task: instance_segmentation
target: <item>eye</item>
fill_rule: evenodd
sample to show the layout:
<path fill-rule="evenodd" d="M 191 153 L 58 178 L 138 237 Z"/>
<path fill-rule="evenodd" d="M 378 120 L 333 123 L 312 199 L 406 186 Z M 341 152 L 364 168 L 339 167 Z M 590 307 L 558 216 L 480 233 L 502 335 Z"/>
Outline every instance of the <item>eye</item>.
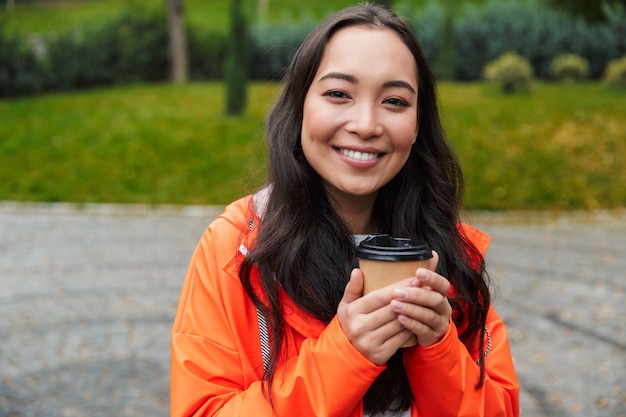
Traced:
<path fill-rule="evenodd" d="M 387 99 L 384 102 L 384 103 L 399 107 L 409 107 L 410 105 L 407 101 L 400 98 L 394 97 L 391 98 Z"/>
<path fill-rule="evenodd" d="M 337 99 L 345 99 L 350 97 L 344 92 L 339 90 L 338 90 L 331 90 L 323 94 L 326 96 Z"/>

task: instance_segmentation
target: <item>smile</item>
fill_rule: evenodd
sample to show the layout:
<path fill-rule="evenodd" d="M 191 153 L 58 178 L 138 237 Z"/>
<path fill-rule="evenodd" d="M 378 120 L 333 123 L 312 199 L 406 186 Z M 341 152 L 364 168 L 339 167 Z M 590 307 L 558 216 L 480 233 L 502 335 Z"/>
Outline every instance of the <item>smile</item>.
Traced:
<path fill-rule="evenodd" d="M 375 159 L 379 156 L 378 155 L 377 153 L 369 153 L 356 151 L 345 149 L 339 149 L 339 152 L 343 154 L 345 156 L 351 159 L 353 159 L 359 161 L 370 161 Z"/>

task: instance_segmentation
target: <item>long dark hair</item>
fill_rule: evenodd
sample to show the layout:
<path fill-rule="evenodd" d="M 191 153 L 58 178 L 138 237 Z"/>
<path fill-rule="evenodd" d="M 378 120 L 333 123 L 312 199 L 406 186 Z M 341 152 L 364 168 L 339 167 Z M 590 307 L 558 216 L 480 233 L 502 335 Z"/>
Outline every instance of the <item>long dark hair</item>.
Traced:
<path fill-rule="evenodd" d="M 461 341 L 472 351 L 482 352 L 486 314 L 490 301 L 488 283 L 482 256 L 458 229 L 460 207 L 464 186 L 460 165 L 445 139 L 438 112 L 435 80 L 412 29 L 399 17 L 384 6 L 365 4 L 348 8 L 332 15 L 313 30 L 298 49 L 283 80 L 283 89 L 268 117 L 267 126 L 269 175 L 268 182 L 269 197 L 255 244 L 243 263 L 240 272 L 242 282 L 249 296 L 267 318 L 272 339 L 270 367 L 267 374 L 267 381 L 270 387 L 281 352 L 285 329 L 279 294 L 280 287 L 304 310 L 327 324 L 333 319 L 349 277 L 354 254 L 354 245 L 350 231 L 333 209 L 324 190 L 321 179 L 304 157 L 301 146 L 301 132 L 304 99 L 317 71 L 327 44 L 334 33 L 345 27 L 357 25 L 391 29 L 398 35 L 414 56 L 418 77 L 418 135 L 407 163 L 391 181 L 379 190 L 374 209 L 375 220 L 380 232 L 400 236 L 426 239 L 440 255 L 437 271 L 450 280 L 456 294 L 450 301 L 454 310 L 453 320 L 459 329 Z M 365 410 L 374 414 L 389 409 L 408 409 L 413 399 L 399 351 L 390 360 L 386 369 L 373 384 L 364 397 Z M 250 279 L 253 266 L 258 267 L 264 292 L 263 296 L 254 292 Z M 481 375 L 477 388 L 484 382 L 484 361 L 481 361 Z"/>

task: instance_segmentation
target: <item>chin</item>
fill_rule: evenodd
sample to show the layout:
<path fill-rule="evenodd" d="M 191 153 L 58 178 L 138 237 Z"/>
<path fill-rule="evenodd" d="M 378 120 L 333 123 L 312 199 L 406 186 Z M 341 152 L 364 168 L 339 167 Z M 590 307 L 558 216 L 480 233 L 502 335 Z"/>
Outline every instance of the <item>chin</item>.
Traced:
<path fill-rule="evenodd" d="M 378 190 L 373 190 L 367 189 L 369 190 L 357 189 L 352 189 L 350 190 L 342 190 L 342 191 L 345 195 L 350 196 L 354 198 L 366 198 L 376 194 Z"/>

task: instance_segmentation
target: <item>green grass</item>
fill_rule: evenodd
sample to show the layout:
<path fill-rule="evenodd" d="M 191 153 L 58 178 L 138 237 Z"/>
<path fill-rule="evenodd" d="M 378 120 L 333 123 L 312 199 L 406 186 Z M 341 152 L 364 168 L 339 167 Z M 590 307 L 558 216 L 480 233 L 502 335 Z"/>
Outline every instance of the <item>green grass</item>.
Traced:
<path fill-rule="evenodd" d="M 116 16 L 123 10 L 131 5 L 131 0 L 99 0 L 56 2 L 58 1 L 24 2 L 17 0 L 15 9 L 9 11 L 4 7 L 0 7 L 0 27 L 4 26 L 10 32 L 32 33 L 62 32 L 71 29 L 96 24 L 101 21 Z"/>
<path fill-rule="evenodd" d="M 224 204 L 257 187 L 264 181 L 263 119 L 277 92 L 276 84 L 252 84 L 246 116 L 230 118 L 224 116 L 224 87 L 217 83 L 196 83 L 185 86 L 143 85 L 0 101 L 0 200 L 145 203 L 152 204 Z M 626 109 L 623 105 L 624 94 L 610 92 L 603 84 L 561 85 L 538 84 L 530 95 L 503 96 L 489 85 L 444 83 L 440 87 L 443 119 L 450 138 L 461 159 L 467 179 L 466 207 L 472 209 L 547 209 L 606 208 L 626 206 Z"/>
<path fill-rule="evenodd" d="M 169 203 L 223 203 L 262 178 L 262 121 L 275 89 L 274 85 L 256 85 L 251 92 L 251 104 L 247 117 L 229 118 L 223 116 L 224 89 L 218 84 L 193 84 L 182 88 L 170 85 L 136 86 L 65 95 L 52 95 L 28 99 L 0 101 L 0 112 L 3 116 L 0 133 L 0 200 Z"/>
<path fill-rule="evenodd" d="M 560 85 L 556 84 L 536 84 L 531 94 L 504 96 L 490 86 L 478 84 L 444 84 L 441 88 L 445 124 L 466 172 L 468 185 L 467 200 L 471 208 L 515 209 L 520 208 L 562 209 L 585 208 L 593 209 L 626 206 L 626 139 L 626 110 L 623 92 L 610 92 L 605 85 L 598 83 Z"/>
<path fill-rule="evenodd" d="M 56 0 L 28 1 L 16 0 L 15 10 L 7 11 L 5 7 L 0 6 L 0 28 L 4 25 L 8 30 L 26 33 L 62 32 L 70 29 L 94 25 L 105 19 L 116 16 L 127 8 L 139 6 L 150 9 L 165 10 L 165 0 Z M 306 2 L 301 0 L 248 0 L 243 2 L 248 8 L 247 13 L 252 23 L 267 21 L 271 23 L 295 23 L 305 21 L 319 21 L 330 13 L 351 5 L 361 3 L 361 0 L 319 0 Z M 184 0 L 186 19 L 191 26 L 209 28 L 225 33 L 228 28 L 230 0 Z M 397 0 L 395 4 L 407 4 L 418 9 L 433 0 Z M 458 0 L 457 4 L 483 3 L 487 0 Z"/>
<path fill-rule="evenodd" d="M 250 104 L 245 117 L 224 118 L 224 87 L 217 83 L 198 83 L 185 86 L 141 85 L 0 101 L 0 200 L 198 204 L 223 204 L 260 185 L 264 179 L 263 119 L 278 89 L 274 84 L 252 84 L 250 91 Z M 486 84 L 445 83 L 440 86 L 443 122 L 463 165 L 467 182 L 466 207 L 472 209 L 561 209 L 626 207 L 626 111 L 623 93 L 611 92 L 601 83 L 571 85 L 537 84 L 531 94 L 504 96 Z M 76 0 L 35 2 L 18 0 L 16 9 L 10 12 L 0 6 L 0 26 L 12 31 L 45 33 L 92 25 L 137 5 L 163 10 L 163 0 Z M 357 2 L 350 0 L 322 0 L 304 3 L 294 0 L 268 0 L 267 15 L 255 8 L 261 1 L 248 2 L 250 15 L 257 21 L 286 22 L 317 20 L 335 10 Z M 187 21 L 192 25 L 227 31 L 229 0 L 185 0 Z M 417 7 L 429 0 L 417 0 L 413 4 Z"/>
<path fill-rule="evenodd" d="M 116 16 L 126 8 L 140 6 L 150 9 L 164 10 L 165 0 L 81 0 L 28 2 L 17 0 L 15 10 L 7 11 L 4 5 L 0 6 L 0 28 L 3 23 L 8 30 L 24 33 L 35 32 L 39 33 L 54 32 L 62 32 L 69 29 L 96 24 L 105 19 Z M 253 21 L 266 20 L 273 22 L 296 22 L 304 20 L 320 20 L 329 13 L 359 2 L 352 0 L 321 0 L 313 2 L 307 2 L 305 8 L 301 0 L 267 0 L 267 8 L 257 8 L 263 1 L 252 1 L 246 2 L 249 8 L 248 14 Z M 189 25 L 215 29 L 224 32 L 228 29 L 230 0 L 185 0 L 185 15 Z M 422 3 L 427 0 L 421 0 L 417 3 Z"/>

